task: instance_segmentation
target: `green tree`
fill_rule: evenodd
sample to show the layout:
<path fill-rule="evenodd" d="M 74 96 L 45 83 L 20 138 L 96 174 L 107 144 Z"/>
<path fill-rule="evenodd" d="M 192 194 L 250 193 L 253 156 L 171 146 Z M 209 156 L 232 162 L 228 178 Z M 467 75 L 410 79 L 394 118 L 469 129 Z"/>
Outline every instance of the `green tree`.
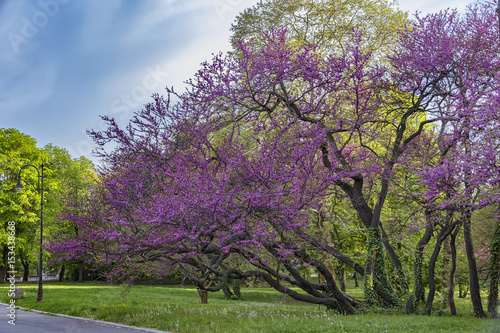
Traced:
<path fill-rule="evenodd" d="M 64 207 L 63 199 L 71 195 L 83 195 L 97 180 L 92 162 L 83 157 L 77 158 L 72 158 L 68 151 L 50 144 L 42 149 L 37 147 L 35 139 L 14 129 L 0 129 L 0 247 L 1 251 L 0 270 L 0 281 L 6 276 L 9 251 L 14 252 L 16 260 L 16 267 L 23 266 L 23 277 L 25 282 L 29 275 L 32 263 L 38 262 L 38 258 L 40 230 L 40 194 L 38 171 L 34 168 L 30 167 L 22 169 L 21 177 L 24 188 L 21 193 L 16 193 L 12 190 L 18 179 L 19 172 L 24 165 L 30 164 L 41 170 L 42 162 L 44 166 L 44 243 L 68 231 L 64 223 L 54 223 L 59 219 L 61 211 Z M 9 249 L 7 228 L 9 221 L 15 222 L 15 250 Z M 44 263 L 50 259 L 50 252 L 44 251 Z"/>
<path fill-rule="evenodd" d="M 292 44 L 317 46 L 323 53 L 344 52 L 358 31 L 362 32 L 364 37 L 361 46 L 362 50 L 383 54 L 388 53 L 388 48 L 394 40 L 399 29 L 409 22 L 407 14 L 396 8 L 393 3 L 383 0 L 352 0 L 346 1 L 324 0 L 265 0 L 243 11 L 237 18 L 231 29 L 233 33 L 232 38 L 233 43 L 241 40 L 259 39 L 262 32 L 274 28 L 284 27 L 288 29 L 289 40 Z"/>
<path fill-rule="evenodd" d="M 44 152 L 36 147 L 36 140 L 14 129 L 0 129 L 0 245 L 2 256 L 0 262 L 0 278 L 2 282 L 6 275 L 7 269 L 8 240 L 7 225 L 9 221 L 15 222 L 16 238 L 15 247 L 16 258 L 25 268 L 29 267 L 29 263 L 37 259 L 32 250 L 35 244 L 36 234 L 39 229 L 40 217 L 40 194 L 37 188 L 38 180 L 36 169 L 30 168 L 24 169 L 22 175 L 25 188 L 22 193 L 14 193 L 12 189 L 16 182 L 20 168 L 28 162 L 35 165 L 40 165 L 44 158 Z"/>

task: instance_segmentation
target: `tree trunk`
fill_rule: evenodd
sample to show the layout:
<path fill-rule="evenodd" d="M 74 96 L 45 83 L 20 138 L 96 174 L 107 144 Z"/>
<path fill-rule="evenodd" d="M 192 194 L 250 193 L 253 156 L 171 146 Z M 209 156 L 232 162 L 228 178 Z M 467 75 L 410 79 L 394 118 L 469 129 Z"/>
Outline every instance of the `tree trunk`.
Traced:
<path fill-rule="evenodd" d="M 30 266 L 29 262 L 27 262 L 21 259 L 21 261 L 23 268 L 23 281 L 26 282 L 28 281 L 30 270 L 29 266 Z"/>
<path fill-rule="evenodd" d="M 443 242 L 443 250 L 442 259 L 441 272 L 441 276 L 443 295 L 444 295 L 445 290 L 449 290 L 449 279 L 451 267 L 450 265 L 451 259 L 451 247 L 450 243 L 451 241 L 451 237 L 447 237 Z M 448 297 L 443 297 L 443 306 L 448 307 L 450 306 Z"/>
<path fill-rule="evenodd" d="M 366 230 L 367 240 L 367 257 L 365 261 L 364 290 L 365 302 L 367 306 L 393 307 L 400 305 L 400 301 L 393 289 L 388 279 L 385 267 L 384 248 L 380 232 L 378 228 L 369 228 Z"/>
<path fill-rule="evenodd" d="M 428 276 L 429 291 L 427 300 L 426 309 L 426 315 L 430 315 L 432 311 L 432 307 L 435 294 L 435 264 L 437 260 L 441 248 L 442 242 L 442 235 L 444 234 L 445 228 L 443 228 L 440 233 L 436 240 L 436 244 L 433 252 L 429 261 Z"/>
<path fill-rule="evenodd" d="M 233 294 L 230 290 L 227 284 L 228 283 L 224 283 L 222 287 L 222 290 L 226 298 L 231 299 L 233 298 Z"/>
<path fill-rule="evenodd" d="M 449 279 L 448 302 L 450 308 L 451 314 L 455 316 L 457 315 L 456 307 L 454 302 L 455 282 L 455 277 L 457 265 L 456 239 L 456 237 L 460 229 L 458 225 L 452 234 L 451 233 L 450 240 L 451 264 Z"/>
<path fill-rule="evenodd" d="M 442 244 L 454 229 L 458 223 L 452 223 L 453 215 L 454 214 L 451 210 L 447 215 L 445 219 L 445 225 L 441 229 L 438 236 L 436 238 L 436 244 L 433 252 L 429 261 L 429 269 L 428 276 L 429 292 L 426 305 L 426 314 L 430 315 L 432 311 L 432 307 L 435 294 L 436 287 L 435 282 L 435 266 Z"/>
<path fill-rule="evenodd" d="M 197 290 L 201 300 L 202 305 L 203 304 L 207 304 L 208 302 L 208 294 L 207 290 L 201 289 L 198 288 Z"/>
<path fill-rule="evenodd" d="M 401 291 L 404 294 L 408 293 L 409 289 L 409 287 L 406 280 L 406 277 L 403 270 L 401 262 L 398 257 L 388 239 L 388 237 L 384 229 L 381 226 L 383 244 L 396 269 L 396 273 L 397 273 L 399 279 Z"/>
<path fill-rule="evenodd" d="M 79 261 L 78 272 L 78 282 L 83 282 L 83 261 Z"/>
<path fill-rule="evenodd" d="M 464 286 L 462 283 L 459 283 L 459 298 L 463 298 L 467 297 L 468 292 L 468 288 L 467 284 L 465 287 L 466 287 L 465 291 L 464 288 L 463 290 Z"/>
<path fill-rule="evenodd" d="M 334 269 L 335 278 L 339 285 L 341 291 L 343 292 L 347 291 L 346 290 L 345 269 L 342 263 L 336 260 L 335 262 Z"/>
<path fill-rule="evenodd" d="M 498 304 L 498 290 L 500 278 L 500 223 L 497 222 L 495 229 L 494 236 L 490 246 L 490 252 L 491 256 L 490 261 L 490 269 L 489 273 L 490 285 L 488 300 L 488 312 L 492 318 L 498 318 L 498 312 L 497 308 Z"/>
<path fill-rule="evenodd" d="M 232 282 L 232 286 L 234 295 L 238 298 L 241 298 L 240 282 L 239 279 L 233 279 Z"/>
<path fill-rule="evenodd" d="M 7 261 L 8 249 L 7 245 L 4 245 L 2 253 L 2 261 L 0 264 L 0 283 L 6 281 L 7 271 L 9 270 Z"/>
<path fill-rule="evenodd" d="M 359 287 L 358 276 L 357 272 L 354 272 L 354 276 L 353 279 L 354 277 L 355 287 L 357 288 Z"/>
<path fill-rule="evenodd" d="M 65 264 L 63 264 L 59 273 L 59 281 L 62 282 L 64 281 L 65 269 L 65 267 L 66 269 Z"/>
<path fill-rule="evenodd" d="M 464 212 L 464 238 L 466 251 L 469 267 L 470 290 L 471 300 L 473 305 L 473 309 L 476 317 L 484 317 L 486 316 L 483 309 L 481 301 L 479 281 L 476 262 L 475 258 L 472 238 L 471 231 L 471 211 Z"/>
<path fill-rule="evenodd" d="M 434 225 L 428 220 L 425 232 L 421 239 L 419 241 L 416 247 L 415 251 L 415 255 L 413 267 L 414 273 L 414 290 L 406 305 L 406 312 L 409 314 L 414 313 L 419 303 L 425 301 L 425 291 L 423 281 L 423 252 L 433 233 Z"/>

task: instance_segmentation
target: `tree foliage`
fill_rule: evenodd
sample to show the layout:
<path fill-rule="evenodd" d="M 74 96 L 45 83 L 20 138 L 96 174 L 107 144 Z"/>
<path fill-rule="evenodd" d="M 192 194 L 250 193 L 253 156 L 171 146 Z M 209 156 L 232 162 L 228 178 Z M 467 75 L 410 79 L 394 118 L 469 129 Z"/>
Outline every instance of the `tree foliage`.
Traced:
<path fill-rule="evenodd" d="M 0 245 L 3 255 L 0 266 L 4 268 L 0 272 L 1 278 L 5 277 L 7 265 L 7 255 L 8 251 L 15 253 L 16 265 L 23 268 L 24 274 L 25 280 L 30 274 L 30 264 L 38 261 L 40 222 L 40 208 L 41 192 L 39 174 L 35 168 L 29 167 L 22 170 L 21 177 L 24 188 L 21 193 L 14 193 L 13 186 L 17 183 L 19 174 L 22 167 L 28 164 L 35 166 L 41 173 L 41 165 L 44 164 L 44 236 L 45 240 L 57 237 L 62 230 L 54 224 L 65 206 L 61 202 L 61 198 L 65 197 L 72 186 L 88 187 L 95 177 L 92 163 L 83 157 L 74 160 L 66 150 L 50 144 L 41 149 L 36 146 L 36 140 L 14 129 L 0 129 L 0 183 L 1 187 L 0 196 L 1 205 L 0 216 Z M 15 248 L 8 249 L 8 231 L 7 226 L 10 221 L 15 223 Z M 45 256 L 46 260 L 51 253 L 46 252 Z"/>
<path fill-rule="evenodd" d="M 65 218 L 73 222 L 82 233 L 53 247 L 66 259 L 88 258 L 112 268 L 111 276 L 132 276 L 146 264 L 154 263 L 159 275 L 181 266 L 202 290 L 222 290 L 229 279 L 256 277 L 264 280 L 275 289 L 298 300 L 324 305 L 349 315 L 363 304 L 342 292 L 330 263 L 334 258 L 365 277 L 364 303 L 369 306 L 395 307 L 403 305 L 390 280 L 397 275 L 405 298 L 408 286 L 396 244 L 385 230 L 405 232 L 420 222 L 425 229 L 415 253 L 415 289 L 408 308 L 423 300 L 422 253 L 435 232 L 435 247 L 430 259 L 428 311 L 432 308 L 435 264 L 443 242 L 462 224 L 470 269 L 471 291 L 474 295 L 474 260 L 470 227 L 472 211 L 497 202 L 498 168 L 498 123 L 500 99 L 500 46 L 492 4 L 474 4 L 462 15 L 450 10 L 422 17 L 398 32 L 390 49 L 379 53 L 373 43 L 373 27 L 361 25 L 342 40 L 342 52 L 319 53 L 315 42 L 335 39 L 330 31 L 307 31 L 307 17 L 324 20 L 320 9 L 329 2 L 300 2 L 304 7 L 289 9 L 280 17 L 288 28 L 270 28 L 254 39 L 246 38 L 258 30 L 247 23 L 238 25 L 235 31 L 244 38 L 236 40 L 233 54 L 215 56 L 211 62 L 205 62 L 181 95 L 169 89 L 167 99 L 155 94 L 154 101 L 138 112 L 125 130 L 105 116 L 109 130 L 91 133 L 107 165 L 103 172 L 103 186 L 91 196 L 84 210 L 66 212 Z M 364 248 L 364 259 L 358 260 L 335 236 L 341 210 L 355 213 Z M 393 203 L 402 192 L 422 214 L 395 229 L 393 215 L 411 215 Z M 241 21 L 257 15 L 276 15 L 267 6 L 293 6 L 299 2 L 271 2 L 242 14 Z M 235 256 L 248 264 L 236 267 L 230 263 Z M 319 282 L 310 278 L 312 271 L 320 276 Z M 387 257 L 396 270 L 388 272 Z M 108 152 L 104 148 L 110 141 L 114 148 Z M 300 31 L 311 33 L 311 38 L 300 35 Z M 482 312 L 473 301 L 477 316 Z M 216 281 L 216 286 L 207 286 L 207 281 Z M 340 31 L 348 30 L 340 24 Z"/>

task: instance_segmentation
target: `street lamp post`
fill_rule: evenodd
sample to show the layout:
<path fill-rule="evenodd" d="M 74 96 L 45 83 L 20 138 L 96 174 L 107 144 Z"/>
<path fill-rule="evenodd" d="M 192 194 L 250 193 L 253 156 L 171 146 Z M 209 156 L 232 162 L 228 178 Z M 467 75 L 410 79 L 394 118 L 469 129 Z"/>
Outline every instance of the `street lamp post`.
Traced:
<path fill-rule="evenodd" d="M 30 164 L 24 165 L 20 170 L 18 176 L 18 183 L 14 188 L 16 192 L 21 192 L 24 187 L 21 182 L 21 173 L 24 168 L 28 167 L 32 167 L 36 169 L 38 174 L 38 187 L 37 189 L 41 191 L 40 216 L 40 246 L 39 259 L 38 282 L 38 291 L 36 303 L 44 301 L 43 300 L 42 272 L 43 257 L 42 254 L 43 246 L 42 248 L 43 234 L 43 208 L 44 202 L 43 198 L 44 190 L 43 184 L 44 170 L 44 165 L 42 161 L 41 168 L 41 175 L 39 169 L 35 166 Z"/>

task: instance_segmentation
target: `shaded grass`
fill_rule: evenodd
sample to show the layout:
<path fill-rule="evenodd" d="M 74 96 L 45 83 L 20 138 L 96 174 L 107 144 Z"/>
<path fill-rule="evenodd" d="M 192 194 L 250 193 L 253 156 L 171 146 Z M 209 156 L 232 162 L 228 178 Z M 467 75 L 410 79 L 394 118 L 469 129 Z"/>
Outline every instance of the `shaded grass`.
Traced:
<path fill-rule="evenodd" d="M 461 315 L 457 317 L 408 315 L 396 312 L 390 314 L 372 313 L 349 316 L 342 316 L 329 311 L 324 307 L 297 302 L 269 288 L 242 288 L 243 300 L 226 300 L 222 292 L 209 294 L 209 303 L 202 305 L 194 287 L 159 286 L 134 286 L 128 292 L 121 286 L 93 283 L 44 283 L 44 302 L 36 304 L 37 283 L 20 283 L 16 286 L 23 288 L 25 297 L 16 301 L 16 305 L 27 308 L 113 322 L 174 332 L 378 332 L 486 332 L 493 333 L 500 332 L 500 320 L 481 319 L 473 318 L 469 299 L 457 299 L 457 305 Z M 0 285 L 0 302 L 8 302 L 8 285 Z M 352 295 L 360 297 L 360 289 L 349 290 Z"/>

